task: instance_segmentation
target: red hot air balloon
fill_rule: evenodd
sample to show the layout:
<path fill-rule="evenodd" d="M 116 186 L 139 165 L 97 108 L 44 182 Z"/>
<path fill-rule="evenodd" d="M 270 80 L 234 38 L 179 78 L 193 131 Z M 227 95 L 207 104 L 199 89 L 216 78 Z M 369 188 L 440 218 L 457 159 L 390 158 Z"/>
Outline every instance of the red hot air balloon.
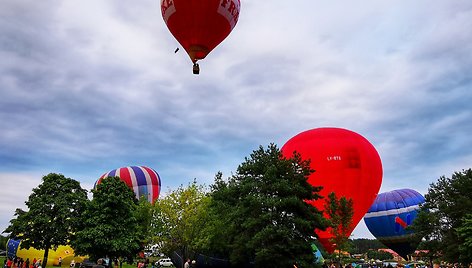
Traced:
<path fill-rule="evenodd" d="M 324 206 L 329 193 L 334 192 L 338 198 L 343 197 L 349 198 L 353 200 L 354 214 L 350 228 L 350 233 L 368 210 L 374 201 L 380 188 L 382 179 L 382 166 L 380 158 L 376 150 L 368 140 L 356 133 L 345 129 L 335 128 L 319 128 L 303 132 L 291 138 L 282 148 L 282 152 L 285 157 L 291 157 L 295 151 L 301 154 L 302 158 L 311 160 L 310 167 L 316 171 L 309 176 L 308 181 L 311 185 L 324 187 L 320 193 L 324 198 L 315 201 L 311 204 L 320 210 L 324 210 Z M 328 252 L 332 253 L 335 247 L 330 241 L 332 237 L 329 230 L 323 231 L 315 230 L 320 242 Z"/>
<path fill-rule="evenodd" d="M 185 50 L 194 64 L 194 74 L 199 74 L 199 68 L 197 61 L 203 59 L 219 44 L 226 38 L 235 26 L 239 18 L 240 6 L 240 0 L 161 0 L 161 10 L 164 21 L 172 34 Z"/>

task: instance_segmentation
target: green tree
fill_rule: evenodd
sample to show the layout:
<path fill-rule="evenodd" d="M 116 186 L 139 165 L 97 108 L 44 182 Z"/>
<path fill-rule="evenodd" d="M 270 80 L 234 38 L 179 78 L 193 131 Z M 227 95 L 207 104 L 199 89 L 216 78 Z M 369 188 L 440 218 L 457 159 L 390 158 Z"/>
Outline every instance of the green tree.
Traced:
<path fill-rule="evenodd" d="M 221 202 L 215 202 L 213 199 L 213 194 L 210 193 L 203 207 L 206 213 L 202 214 L 202 220 L 206 224 L 199 230 L 199 236 L 195 238 L 194 248 L 197 252 L 215 257 L 228 258 L 230 249 L 229 251 L 230 238 L 227 234 L 227 227 L 231 224 L 230 217 L 223 216 L 230 212 L 231 214 L 232 209 Z M 217 187 L 221 192 L 222 188 L 220 184 L 224 184 L 221 171 L 215 176 L 215 184 L 211 186 L 213 192 Z"/>
<path fill-rule="evenodd" d="M 424 238 L 421 248 L 428 249 L 433 254 L 429 257 L 436 257 L 441 256 L 442 259 L 449 262 L 458 262 L 465 264 L 472 262 L 472 256 L 470 253 L 470 239 L 466 235 L 470 230 L 468 227 L 470 223 L 468 219 L 472 205 L 472 168 L 461 172 L 456 172 L 449 178 L 444 176 L 440 177 L 436 183 L 432 183 L 425 197 L 425 202 L 421 207 L 417 217 L 410 228 L 414 229 L 419 239 Z"/>
<path fill-rule="evenodd" d="M 383 244 L 376 239 L 369 239 L 362 238 L 358 239 L 353 239 L 352 242 L 352 248 L 351 253 L 356 254 L 363 254 L 370 250 L 371 249 L 375 250 L 386 247 Z"/>
<path fill-rule="evenodd" d="M 472 260 L 472 214 L 467 214 L 463 219 L 462 223 L 459 228 L 457 228 L 458 237 L 464 242 L 459 246 L 459 251 L 462 256 L 464 256 L 464 259 Z"/>
<path fill-rule="evenodd" d="M 77 231 L 75 239 L 70 242 L 77 254 L 88 255 L 95 260 L 102 257 L 126 257 L 133 258 L 142 248 L 143 234 L 142 227 L 138 221 L 138 202 L 132 190 L 123 182 L 117 177 L 109 177 L 104 179 L 98 184 L 96 189 L 92 190 L 93 195 L 93 199 L 87 204 L 86 209 L 79 219 L 82 224 L 80 231 Z"/>
<path fill-rule="evenodd" d="M 143 240 L 141 241 L 144 246 L 146 246 L 152 243 L 152 232 L 151 225 L 153 214 L 153 206 L 144 195 L 139 200 L 136 213 L 136 217 L 140 227 L 139 233 L 143 234 L 142 235 Z"/>
<path fill-rule="evenodd" d="M 6 250 L 6 244 L 8 240 L 8 237 L 1 235 L 0 236 L 0 250 Z"/>
<path fill-rule="evenodd" d="M 59 174 L 50 173 L 42 178 L 42 182 L 38 187 L 33 189 L 32 193 L 25 203 L 28 208 L 28 211 L 17 209 L 15 213 L 16 218 L 12 219 L 9 226 L 4 232 L 10 233 L 9 238 L 22 238 L 21 247 L 27 249 L 31 247 L 38 249 L 45 250 L 43 258 L 43 267 L 47 264 L 49 249 L 55 249 L 59 246 L 68 244 L 69 241 L 74 239 L 74 235 L 78 229 L 78 224 L 77 219 L 84 209 L 87 201 L 87 191 L 82 189 L 79 182 Z"/>
<path fill-rule="evenodd" d="M 206 221 L 207 213 L 206 209 L 209 199 L 204 189 L 204 186 L 198 185 L 195 181 L 186 187 L 182 186 L 166 195 L 165 197 L 156 201 L 154 208 L 154 213 L 152 222 L 153 230 L 153 242 L 161 245 L 161 251 L 168 255 L 175 251 L 181 252 L 184 259 L 191 258 L 197 247 L 196 245 L 201 231 L 204 227 Z"/>
<path fill-rule="evenodd" d="M 328 195 L 328 199 L 324 206 L 325 213 L 328 217 L 329 228 L 328 229 L 333 238 L 329 241 L 334 244 L 336 249 L 340 250 L 339 255 L 341 255 L 341 251 L 345 251 L 349 250 L 349 237 L 351 232 L 352 218 L 354 214 L 353 203 L 352 199 L 346 199 L 346 197 L 337 198 L 334 192 L 332 192 Z"/>
<path fill-rule="evenodd" d="M 393 259 L 393 255 L 391 253 L 384 251 L 372 250 L 368 250 L 366 254 L 368 259 L 381 260 L 381 261 L 386 260 Z"/>
<path fill-rule="evenodd" d="M 270 144 L 266 150 L 261 146 L 255 151 L 239 166 L 236 173 L 226 181 L 221 178 L 221 174 L 217 175 L 212 191 L 211 214 L 209 226 L 214 230 L 218 230 L 209 239 L 210 251 L 218 251 L 222 254 L 226 253 L 230 258 L 232 265 L 236 267 L 255 261 L 255 267 L 292 267 L 293 263 L 298 263 L 300 267 L 311 267 L 315 265 L 311 246 L 315 238 L 314 230 L 318 228 L 324 228 L 324 220 L 320 211 L 305 201 L 320 199 L 318 193 L 321 188 L 311 186 L 307 181 L 308 176 L 314 171 L 309 168 L 309 162 L 302 160 L 299 154 L 294 154 L 291 159 L 286 159 L 275 144 Z"/>

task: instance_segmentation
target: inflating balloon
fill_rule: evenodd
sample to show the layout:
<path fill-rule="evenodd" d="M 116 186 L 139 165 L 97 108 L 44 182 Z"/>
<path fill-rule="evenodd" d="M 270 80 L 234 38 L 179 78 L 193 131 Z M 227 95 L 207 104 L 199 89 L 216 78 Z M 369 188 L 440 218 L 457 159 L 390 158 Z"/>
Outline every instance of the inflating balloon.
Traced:
<path fill-rule="evenodd" d="M 7 257 L 11 258 L 18 257 L 25 259 L 23 260 L 29 259 L 31 265 L 33 260 L 33 259 L 40 260 L 43 258 L 45 250 L 38 250 L 34 248 L 25 249 L 20 247 L 21 241 L 20 239 L 8 239 L 6 247 Z M 66 245 L 67 246 L 60 246 L 55 250 L 50 248 L 48 255 L 48 261 L 47 266 L 59 266 L 59 257 L 62 261 L 62 265 L 68 266 L 73 259 L 77 263 L 83 262 L 86 257 L 79 256 L 75 256 L 74 250 L 70 246 Z M 43 262 L 41 267 L 47 267 Z"/>
<path fill-rule="evenodd" d="M 141 166 L 129 166 L 115 169 L 104 174 L 96 181 L 94 188 L 99 184 L 103 178 L 115 176 L 118 177 L 127 184 L 127 186 L 133 190 L 138 200 L 141 196 L 145 196 L 149 202 L 153 204 L 158 198 L 160 193 L 161 185 L 161 180 L 157 172 L 149 167 Z"/>
<path fill-rule="evenodd" d="M 420 241 L 415 239 L 413 230 L 406 229 L 413 221 L 416 217 L 419 209 L 419 205 L 425 202 L 424 197 L 416 191 L 409 189 L 401 189 L 379 194 L 368 212 L 364 217 L 366 225 L 372 234 L 381 242 L 407 260 L 407 255 L 414 252 Z"/>
<path fill-rule="evenodd" d="M 309 176 L 308 181 L 311 185 L 324 187 L 320 193 L 324 198 L 311 202 L 318 210 L 323 210 L 329 193 L 334 192 L 338 198 L 343 197 L 353 200 L 354 213 L 349 233 L 353 230 L 373 203 L 381 186 L 382 176 L 382 165 L 379 155 L 371 143 L 359 134 L 345 129 L 335 128 L 319 128 L 303 132 L 290 139 L 281 149 L 284 157 L 292 157 L 294 151 L 298 152 L 303 159 L 311 160 L 310 167 L 316 171 Z M 328 253 L 333 253 L 335 246 L 330 241 L 333 237 L 329 229 L 325 231 L 315 230 L 320 242 Z"/>
<path fill-rule="evenodd" d="M 218 45 L 228 36 L 238 21 L 240 9 L 240 0 L 161 0 L 161 12 L 164 20 L 168 28 L 172 34 L 185 50 L 194 64 L 194 74 L 199 74 L 199 66 L 196 61 L 203 59 Z"/>

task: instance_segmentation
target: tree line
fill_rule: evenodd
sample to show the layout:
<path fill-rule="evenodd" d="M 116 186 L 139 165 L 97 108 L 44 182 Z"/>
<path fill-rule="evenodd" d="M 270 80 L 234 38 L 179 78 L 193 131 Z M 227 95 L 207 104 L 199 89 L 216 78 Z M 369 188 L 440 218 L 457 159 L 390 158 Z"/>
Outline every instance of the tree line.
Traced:
<path fill-rule="evenodd" d="M 333 242 L 341 249 L 364 251 L 363 246 L 352 247 L 345 230 L 352 217 L 352 200 L 337 197 L 334 193 L 326 197 L 319 196 L 320 187 L 314 187 L 307 182 L 308 175 L 315 171 L 310 169 L 308 161 L 304 160 L 296 153 L 290 158 L 283 157 L 278 147 L 272 144 L 265 148 L 261 146 L 242 162 L 233 175 L 225 179 L 220 172 L 215 176 L 214 183 L 208 187 L 193 182 L 169 192 L 152 204 L 143 199 L 137 200 L 133 192 L 118 177 L 109 177 L 92 190 L 93 198 L 89 200 L 86 192 L 77 181 L 55 173 L 44 176 L 41 184 L 33 190 L 26 203 L 28 211 L 18 209 L 5 232 L 12 238 L 21 238 L 23 248 L 45 249 L 44 264 L 47 260 L 49 250 L 69 243 L 78 255 L 88 255 L 92 259 L 104 257 L 126 257 L 131 259 L 148 245 L 158 245 L 160 251 L 169 256 L 174 252 L 179 252 L 184 258 L 194 258 L 196 253 L 228 260 L 232 267 L 243 267 L 249 264 L 258 267 L 291 267 L 295 264 L 299 267 L 317 267 L 312 247 L 317 242 L 314 230 L 330 228 L 333 233 Z M 470 213 L 472 186 L 472 169 L 454 174 L 451 179 L 441 177 L 429 190 L 418 221 L 414 223 L 418 235 L 424 237 L 423 248 L 427 248 L 436 253 L 435 258 L 454 258 L 462 263 L 470 263 L 472 258 L 472 217 Z M 314 201 L 320 198 L 329 198 L 324 213 L 311 205 L 306 201 Z M 452 198 L 457 206 L 438 204 L 439 200 L 452 203 Z"/>

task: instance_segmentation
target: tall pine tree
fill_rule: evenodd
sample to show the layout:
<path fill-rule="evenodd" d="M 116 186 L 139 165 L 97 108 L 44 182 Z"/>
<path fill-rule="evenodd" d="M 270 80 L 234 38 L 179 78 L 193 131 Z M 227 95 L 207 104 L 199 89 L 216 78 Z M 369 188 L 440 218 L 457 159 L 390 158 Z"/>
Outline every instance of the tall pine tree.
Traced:
<path fill-rule="evenodd" d="M 315 238 L 314 229 L 324 227 L 325 222 L 320 211 L 305 202 L 309 200 L 315 200 L 321 198 L 318 194 L 320 187 L 313 187 L 307 181 L 308 176 L 314 171 L 309 168 L 309 161 L 303 161 L 297 153 L 290 159 L 284 158 L 276 145 L 270 144 L 266 150 L 262 146 L 251 154 L 238 168 L 236 173 L 226 181 L 217 176 L 212 194 L 211 212 L 214 223 L 208 224 L 209 228 L 213 226 L 225 226 L 217 231 L 210 243 L 216 251 L 229 255 L 232 265 L 236 267 L 255 261 L 255 267 L 291 267 L 297 263 L 299 267 L 313 267 L 315 261 L 311 246 Z"/>

